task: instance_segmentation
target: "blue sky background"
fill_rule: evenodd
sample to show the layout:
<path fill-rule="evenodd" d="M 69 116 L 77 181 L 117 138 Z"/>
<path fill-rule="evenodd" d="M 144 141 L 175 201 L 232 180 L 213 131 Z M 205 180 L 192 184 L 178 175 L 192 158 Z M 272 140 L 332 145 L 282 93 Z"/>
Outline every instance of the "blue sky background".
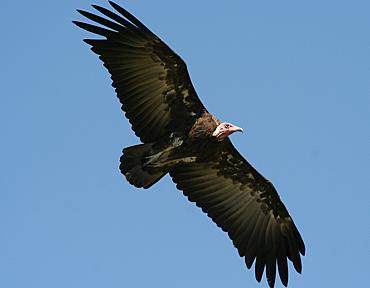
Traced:
<path fill-rule="evenodd" d="M 149 190 L 137 190 L 125 181 L 118 168 L 122 148 L 139 143 L 121 112 L 108 75 L 99 60 L 81 40 L 90 35 L 72 25 L 71 21 L 83 19 L 74 9 L 88 9 L 91 3 L 107 6 L 107 1 L 19 1 L 2 2 L 0 22 L 1 31 L 0 108 L 1 147 L 0 156 L 0 288 L 97 287 L 267 287 L 265 276 L 259 286 L 254 278 L 254 271 L 249 271 L 226 235 L 176 189 L 168 176 Z M 221 119 L 229 121 L 245 128 L 247 133 L 232 135 L 232 140 L 244 156 L 276 186 L 305 240 L 308 255 L 303 258 L 303 274 L 299 275 L 290 270 L 290 287 L 365 287 L 370 269 L 370 177 L 369 173 L 370 151 L 370 5 L 368 1 L 164 1 L 131 1 L 118 2 L 139 18 L 186 60 L 196 89 L 204 104 Z"/>

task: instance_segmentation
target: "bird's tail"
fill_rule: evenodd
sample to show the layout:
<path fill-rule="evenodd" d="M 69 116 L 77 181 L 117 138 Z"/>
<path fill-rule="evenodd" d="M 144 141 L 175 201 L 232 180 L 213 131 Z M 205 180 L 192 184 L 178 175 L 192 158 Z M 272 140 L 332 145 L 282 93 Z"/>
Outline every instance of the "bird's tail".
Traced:
<path fill-rule="evenodd" d="M 157 170 L 151 171 L 144 170 L 143 166 L 144 156 L 150 152 L 152 148 L 153 144 L 149 143 L 147 144 L 142 144 L 129 147 L 123 149 L 123 153 L 120 159 L 120 169 L 122 173 L 126 178 L 128 182 L 136 187 L 141 188 L 149 188 L 163 177 L 168 171 Z"/>

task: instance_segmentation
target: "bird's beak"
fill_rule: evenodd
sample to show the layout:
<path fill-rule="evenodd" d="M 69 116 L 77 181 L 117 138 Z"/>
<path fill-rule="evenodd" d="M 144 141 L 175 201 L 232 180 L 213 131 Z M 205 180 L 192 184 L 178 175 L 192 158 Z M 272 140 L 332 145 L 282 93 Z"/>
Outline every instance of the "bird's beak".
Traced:
<path fill-rule="evenodd" d="M 242 127 L 234 126 L 232 130 L 234 131 L 232 132 L 242 132 L 243 134 L 243 129 L 241 128 Z"/>

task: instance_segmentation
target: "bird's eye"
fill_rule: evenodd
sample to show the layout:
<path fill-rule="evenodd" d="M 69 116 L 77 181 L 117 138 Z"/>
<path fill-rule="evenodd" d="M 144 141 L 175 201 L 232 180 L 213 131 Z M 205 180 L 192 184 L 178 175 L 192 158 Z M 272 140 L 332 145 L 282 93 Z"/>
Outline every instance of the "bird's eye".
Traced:
<path fill-rule="evenodd" d="M 230 124 L 225 124 L 224 126 L 225 128 L 229 128 L 230 126 Z"/>

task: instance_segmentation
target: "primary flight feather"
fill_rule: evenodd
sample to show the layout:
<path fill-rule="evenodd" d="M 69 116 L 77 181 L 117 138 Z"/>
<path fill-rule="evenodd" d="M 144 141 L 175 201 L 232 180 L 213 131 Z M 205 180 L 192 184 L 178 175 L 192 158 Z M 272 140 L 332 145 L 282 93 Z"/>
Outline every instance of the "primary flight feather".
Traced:
<path fill-rule="evenodd" d="M 192 84 L 184 61 L 142 23 L 126 10 L 113 2 L 109 2 L 116 12 L 96 5 L 92 5 L 102 16 L 79 10 L 82 15 L 101 26 L 75 21 L 77 26 L 103 37 L 103 39 L 88 39 L 84 40 L 99 57 L 111 75 L 113 86 L 122 105 L 122 109 L 132 125 L 132 129 L 143 143 L 123 149 L 120 168 L 129 183 L 139 188 L 148 188 L 169 173 L 176 185 L 190 201 L 194 202 L 223 230 L 228 234 L 249 269 L 255 261 L 255 277 L 260 283 L 264 270 L 270 287 L 275 287 L 276 266 L 283 285 L 288 286 L 288 272 L 287 259 L 291 261 L 296 271 L 300 273 L 302 268 L 300 254 L 304 255 L 305 251 L 304 243 L 294 223 L 271 182 L 266 179 L 243 158 L 232 144 L 228 137 L 232 133 L 243 129 L 233 124 L 220 121 L 203 106 Z"/>

